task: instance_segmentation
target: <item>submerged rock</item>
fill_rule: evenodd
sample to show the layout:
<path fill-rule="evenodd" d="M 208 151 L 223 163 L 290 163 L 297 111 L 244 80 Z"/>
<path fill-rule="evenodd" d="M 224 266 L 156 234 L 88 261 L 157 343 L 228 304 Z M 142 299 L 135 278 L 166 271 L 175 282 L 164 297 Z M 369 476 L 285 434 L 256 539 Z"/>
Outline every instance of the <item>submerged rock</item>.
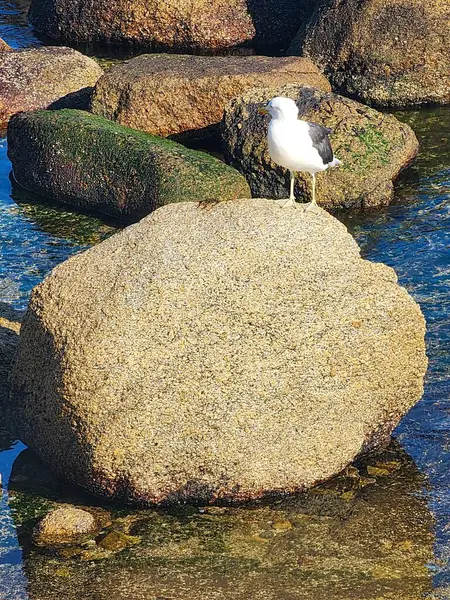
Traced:
<path fill-rule="evenodd" d="M 34 289 L 21 333 L 21 341 L 12 378 L 12 404 L 23 438 L 56 472 L 100 496 L 135 503 L 211 503 L 220 499 L 245 500 L 276 492 L 294 492 L 337 474 L 360 453 L 384 444 L 401 417 L 421 396 L 425 369 L 424 320 L 417 305 L 399 285 L 392 269 L 360 259 L 358 247 L 341 223 L 322 210 L 316 215 L 297 209 L 282 209 L 269 200 L 223 202 L 205 210 L 190 202 L 165 207 L 86 252 L 58 266 L 46 280 Z"/>
<path fill-rule="evenodd" d="M 268 0 L 214 0 L 210 2 L 179 0 L 117 0 L 113 3 L 105 0 L 88 3 L 78 0 L 33 0 L 31 4 L 30 21 L 38 31 L 58 40 L 76 42 L 97 42 L 111 44 L 130 44 L 147 47 L 168 48 L 179 51 L 220 51 L 246 43 L 259 46 L 288 45 L 301 25 L 312 12 L 318 0 L 303 0 L 297 3 L 290 0 L 277 0 L 276 6 Z"/>
<path fill-rule="evenodd" d="M 58 47 L 45 47 L 7 52 L 0 52 L 0 130 L 5 128 L 9 117 L 18 112 L 46 108 L 52 105 L 57 107 L 84 108 L 88 106 L 90 97 L 93 87 L 103 71 L 95 61 L 70 48 Z"/>
<path fill-rule="evenodd" d="M 450 103 L 450 5 L 448 1 L 433 0 L 426 2 L 419 0 L 347 0 L 330 0 L 321 4 L 306 26 L 302 27 L 290 46 L 289 53 L 307 56 L 326 73 L 337 90 L 368 103 L 383 107 L 400 107 L 420 105 L 426 103 Z"/>
<path fill-rule="evenodd" d="M 218 57 L 166 55 L 142 55 L 112 68 L 97 82 L 91 108 L 94 113 L 116 121 L 123 125 L 165 137 L 183 134 L 201 138 L 217 134 L 217 126 L 221 121 L 225 105 L 233 98 L 254 87 L 280 85 L 290 83 L 312 86 L 327 91 L 331 89 L 327 80 L 310 61 L 300 58 L 277 58 L 260 56 L 240 57 L 232 56 Z"/>
<path fill-rule="evenodd" d="M 141 537 L 141 545 L 127 548 L 125 553 L 107 556 L 100 563 L 94 549 L 90 552 L 91 561 L 87 563 L 80 558 L 59 560 L 34 550 L 24 555 L 24 566 L 29 597 L 33 600 L 138 600 L 150 598 L 197 598 L 201 600 L 228 600 L 262 598 L 269 600 L 293 598 L 301 600 L 343 600 L 353 596 L 359 600 L 416 600 L 427 597 L 432 590 L 434 525 L 424 488 L 426 483 L 411 459 L 398 447 L 392 446 L 387 454 L 380 457 L 382 461 L 400 461 L 400 469 L 359 490 L 356 478 L 343 476 L 308 492 L 263 505 L 196 510 L 192 507 L 178 507 L 168 511 L 135 511 L 136 520 L 132 533 Z M 272 524 L 290 522 L 292 528 L 275 531 Z M 23 511 L 34 496 L 22 499 Z M 351 501 L 342 497 L 350 491 L 355 493 Z M 12 499 L 13 513 L 16 519 L 20 515 Z M 359 473 L 365 473 L 365 464 L 358 464 Z"/>
<path fill-rule="evenodd" d="M 271 162 L 267 145 L 267 132 L 269 117 L 264 118 L 258 114 L 258 106 L 279 95 L 293 98 L 299 108 L 299 118 L 318 123 L 332 129 L 331 141 L 335 155 L 343 162 L 339 168 L 331 169 L 317 175 L 317 198 L 322 207 L 356 209 L 388 204 L 393 196 L 393 183 L 400 171 L 412 161 L 418 152 L 418 142 L 412 129 L 389 114 L 383 114 L 344 97 L 294 85 L 289 85 L 277 88 L 253 90 L 231 101 L 226 108 L 222 125 L 222 133 L 226 160 L 246 177 L 254 197 L 286 198 L 289 190 L 289 172 Z M 297 173 L 296 197 L 309 200 L 311 181 L 310 174 Z"/>
<path fill-rule="evenodd" d="M 98 530 L 98 526 L 93 515 L 87 511 L 75 508 L 71 506 L 64 506 L 56 509 L 48 513 L 36 527 L 33 532 L 34 543 L 38 546 L 47 547 L 70 546 L 81 543 L 90 537 L 93 537 Z"/>
<path fill-rule="evenodd" d="M 130 221 L 138 220 L 159 206 L 169 203 L 189 200 L 206 202 L 232 199 L 248 194 L 249 190 L 244 178 L 236 171 L 208 154 L 188 149 L 174 142 L 128 129 L 105 119 L 82 111 L 63 110 L 59 111 L 43 111 L 17 115 L 10 121 L 8 129 L 8 155 L 11 159 L 15 180 L 28 189 L 50 198 L 76 206 L 95 210 Z"/>

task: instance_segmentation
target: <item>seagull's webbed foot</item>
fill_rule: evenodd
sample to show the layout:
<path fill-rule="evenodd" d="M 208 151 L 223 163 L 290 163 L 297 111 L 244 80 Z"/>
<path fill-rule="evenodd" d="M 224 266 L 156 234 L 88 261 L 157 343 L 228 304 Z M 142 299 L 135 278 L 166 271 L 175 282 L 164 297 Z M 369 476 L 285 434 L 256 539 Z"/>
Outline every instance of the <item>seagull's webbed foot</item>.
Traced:
<path fill-rule="evenodd" d="M 314 214 L 319 214 L 320 210 L 318 204 L 315 202 L 310 202 L 305 205 L 305 212 L 310 212 Z"/>
<path fill-rule="evenodd" d="M 285 208 L 292 207 L 297 208 L 298 206 L 297 202 L 296 202 L 295 198 L 287 198 L 289 199 L 285 199 L 275 200 L 275 203 L 279 205 L 280 207 Z"/>

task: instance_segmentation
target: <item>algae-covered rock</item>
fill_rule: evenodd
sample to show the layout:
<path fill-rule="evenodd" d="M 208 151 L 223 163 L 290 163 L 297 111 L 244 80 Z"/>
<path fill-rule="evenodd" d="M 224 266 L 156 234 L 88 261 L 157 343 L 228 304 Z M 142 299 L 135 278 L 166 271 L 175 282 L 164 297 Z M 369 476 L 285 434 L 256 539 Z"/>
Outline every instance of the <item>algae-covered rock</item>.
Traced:
<path fill-rule="evenodd" d="M 170 511 L 137 511 L 130 515 L 135 521 L 131 534 L 141 537 L 141 543 L 115 555 L 99 547 L 87 551 L 82 555 L 92 558 L 87 562 L 79 557 L 53 558 L 33 549 L 23 557 L 29 600 L 138 600 L 160 598 L 212 600 L 260 599 L 269 600 L 341 600 L 349 598 L 361 600 L 416 600 L 427 597 L 432 590 L 433 536 L 433 518 L 423 490 L 426 483 L 411 459 L 398 447 L 392 446 L 387 453 L 377 458 L 377 462 L 399 462 L 398 469 L 366 486 L 358 485 L 366 472 L 366 463 L 360 464 L 351 477 L 345 475 L 306 493 L 257 506 L 196 508 L 189 506 L 175 508 Z M 274 528 L 274 524 L 289 522 L 292 526 L 283 530 Z M 28 501 L 33 504 L 35 496 L 30 493 Z M 343 496 L 353 491 L 351 501 Z M 27 545 L 22 534 L 20 543 Z M 7 597 L 16 600 L 13 593 Z"/>
<path fill-rule="evenodd" d="M 0 130 L 4 129 L 9 118 L 17 112 L 45 108 L 56 103 L 61 107 L 84 108 L 89 105 L 90 95 L 96 82 L 103 72 L 97 62 L 70 48 L 58 47 L 46 47 L 8 52 L 0 52 Z"/>
<path fill-rule="evenodd" d="M 393 270 L 361 259 L 357 245 L 341 223 L 322 210 L 316 215 L 293 208 L 284 210 L 268 199 L 218 203 L 206 211 L 195 203 L 181 203 L 163 207 L 142 221 L 58 266 L 46 280 L 34 289 L 21 333 L 21 340 L 12 378 L 12 404 L 23 440 L 63 477 L 100 496 L 136 503 L 211 503 L 219 499 L 246 499 L 307 488 L 338 473 L 360 453 L 384 443 L 403 414 L 421 397 L 425 368 L 424 321 L 418 306 L 398 284 Z"/>
<path fill-rule="evenodd" d="M 200 138 L 214 135 L 222 118 L 225 105 L 233 98 L 254 87 L 262 86 L 266 87 L 291 83 L 311 86 L 327 91 L 331 89 L 327 80 L 310 61 L 300 58 L 279 58 L 260 56 L 236 56 L 218 57 L 164 55 L 142 55 L 118 65 L 106 72 L 96 85 L 91 108 L 94 113 L 116 121 L 123 125 L 164 137 L 184 134 Z"/>
<path fill-rule="evenodd" d="M 384 107 L 397 107 L 412 106 L 427 103 L 450 103 L 450 2 L 440 0 L 367 0 L 363 2 L 359 0 L 329 0 L 321 4 L 309 21 L 300 30 L 289 49 L 290 54 L 301 54 L 308 57 L 326 73 L 337 90 L 357 98 L 364 102 Z"/>
<path fill-rule="evenodd" d="M 39 523 L 35 528 L 33 533 L 34 543 L 38 546 L 49 547 L 53 547 L 77 544 L 93 536 L 98 530 L 98 526 L 94 517 L 91 513 L 71 506 L 61 506 L 47 514 Z"/>
<path fill-rule="evenodd" d="M 10 122 L 8 129 L 8 154 L 11 160 L 16 181 L 28 189 L 56 200 L 77 206 L 96 210 L 131 221 L 136 221 L 158 207 L 169 203 L 189 200 L 206 202 L 232 199 L 248 194 L 248 185 L 239 173 L 208 154 L 188 149 L 176 143 L 132 130 L 115 124 L 103 118 L 82 111 L 62 110 L 58 111 L 41 111 L 17 115 Z"/>
<path fill-rule="evenodd" d="M 289 186 L 289 172 L 271 162 L 267 145 L 267 131 L 269 119 L 258 114 L 258 107 L 275 96 L 286 96 L 295 100 L 299 109 L 299 118 L 321 124 L 332 130 L 331 141 L 335 155 L 343 162 L 339 168 L 331 169 L 317 175 L 317 198 L 320 205 L 329 208 L 366 208 L 389 203 L 393 196 L 393 183 L 402 168 L 406 167 L 418 153 L 418 142 L 411 128 L 397 120 L 394 116 L 381 113 L 341 96 L 293 85 L 277 88 L 253 90 L 231 101 L 225 110 L 222 128 L 225 155 L 228 162 L 244 174 L 255 197 L 287 198 Z M 310 175 L 298 173 L 296 188 L 297 199 L 309 200 L 311 180 Z"/>

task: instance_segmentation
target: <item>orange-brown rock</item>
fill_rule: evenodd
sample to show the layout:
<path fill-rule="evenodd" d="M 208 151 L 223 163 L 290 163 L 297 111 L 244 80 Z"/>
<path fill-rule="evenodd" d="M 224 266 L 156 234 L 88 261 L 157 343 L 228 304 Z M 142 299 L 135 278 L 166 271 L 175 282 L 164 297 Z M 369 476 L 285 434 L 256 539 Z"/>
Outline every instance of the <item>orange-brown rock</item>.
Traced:
<path fill-rule="evenodd" d="M 303 22 L 309 17 L 318 0 L 277 0 L 276 5 L 270 0 L 117 0 L 98 0 L 87 2 L 83 0 L 32 0 L 30 20 L 38 31 L 58 40 L 74 42 L 99 42 L 103 44 L 131 44 L 135 46 L 182 51 L 219 51 L 250 43 L 258 45 L 288 45 Z"/>
<path fill-rule="evenodd" d="M 10 117 L 17 112 L 46 108 L 57 103 L 60 107 L 83 108 L 89 104 L 90 94 L 94 85 L 103 72 L 99 65 L 92 59 L 72 49 L 63 47 L 42 47 L 44 48 L 31 49 L 9 52 L 0 52 L 0 130 L 5 128 Z"/>
<path fill-rule="evenodd" d="M 91 108 L 94 113 L 116 121 L 123 125 L 164 137 L 188 133 L 197 137 L 207 137 L 217 132 L 216 126 L 221 121 L 224 108 L 228 101 L 254 87 L 280 85 L 291 83 L 319 88 L 324 91 L 331 90 L 328 81 L 309 60 L 294 57 L 280 58 L 257 56 L 208 57 L 164 54 L 160 55 L 143 55 L 116 66 L 107 72 L 98 82 L 95 88 Z"/>

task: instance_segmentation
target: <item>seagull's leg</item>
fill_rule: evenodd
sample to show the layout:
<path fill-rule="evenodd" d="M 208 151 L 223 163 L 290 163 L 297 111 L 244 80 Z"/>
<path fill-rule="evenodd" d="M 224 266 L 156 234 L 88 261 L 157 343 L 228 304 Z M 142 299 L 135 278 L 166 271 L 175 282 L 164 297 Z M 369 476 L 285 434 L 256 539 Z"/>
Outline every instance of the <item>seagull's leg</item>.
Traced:
<path fill-rule="evenodd" d="M 319 209 L 317 202 L 316 203 L 315 192 L 316 182 L 315 173 L 312 173 L 312 200 L 308 205 L 306 209 L 306 211 L 310 211 L 316 213 L 318 213 L 318 209 Z"/>
<path fill-rule="evenodd" d="M 290 195 L 289 199 L 285 200 L 286 199 L 278 200 L 275 202 L 284 208 L 287 207 L 296 207 L 297 205 L 294 193 L 295 175 L 293 171 L 290 171 Z"/>
<path fill-rule="evenodd" d="M 294 188 L 295 180 L 295 175 L 293 171 L 290 171 L 290 200 L 295 202 Z"/>

